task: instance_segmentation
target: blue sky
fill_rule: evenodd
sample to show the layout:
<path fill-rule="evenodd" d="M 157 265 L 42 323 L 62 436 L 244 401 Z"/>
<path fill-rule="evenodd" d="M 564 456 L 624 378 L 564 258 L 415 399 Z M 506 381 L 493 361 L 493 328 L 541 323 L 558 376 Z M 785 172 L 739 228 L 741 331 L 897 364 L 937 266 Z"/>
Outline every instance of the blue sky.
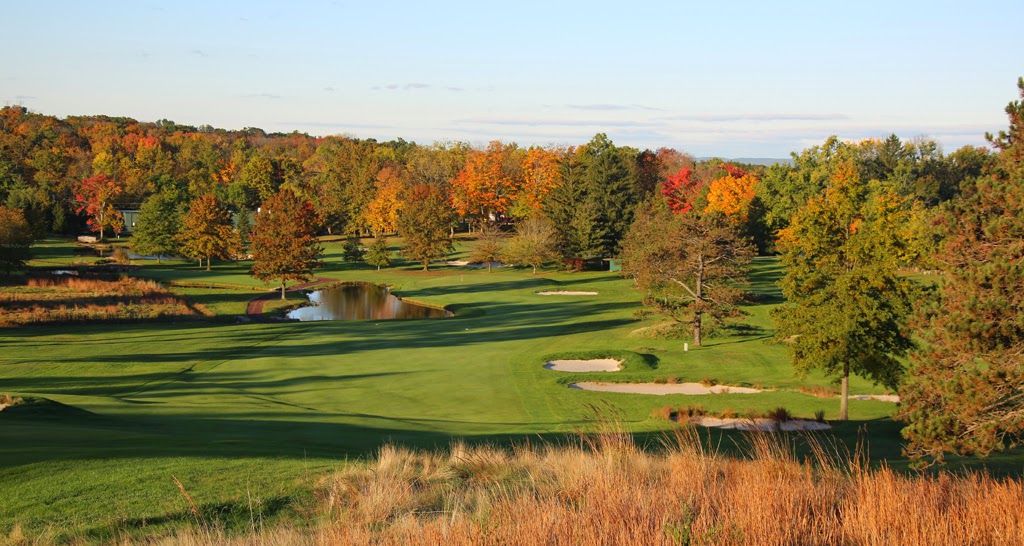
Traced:
<path fill-rule="evenodd" d="M 836 134 L 843 138 L 931 135 L 949 151 L 965 144 L 984 145 L 983 133 L 1006 128 L 1004 106 L 1017 97 L 1015 82 L 1024 73 L 1019 38 L 1024 2 L 773 2 L 465 2 L 351 2 L 347 0 L 295 2 L 97 2 L 4 1 L 5 32 L 0 35 L 0 101 L 52 115 L 104 114 L 237 129 L 243 127 L 416 141 L 465 140 L 479 144 L 496 138 L 525 145 L 579 144 L 604 131 L 618 144 L 641 148 L 672 147 L 701 156 L 784 157 Z"/>

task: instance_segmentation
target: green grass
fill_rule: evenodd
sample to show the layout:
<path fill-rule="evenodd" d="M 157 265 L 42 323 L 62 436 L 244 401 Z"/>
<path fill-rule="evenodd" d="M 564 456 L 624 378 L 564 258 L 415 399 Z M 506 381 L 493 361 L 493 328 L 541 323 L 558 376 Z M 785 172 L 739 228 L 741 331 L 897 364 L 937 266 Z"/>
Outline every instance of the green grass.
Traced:
<path fill-rule="evenodd" d="M 774 259 L 755 259 L 752 287 L 761 299 L 747 308 L 746 327 L 709 338 L 704 346 L 683 352 L 683 341 L 646 336 L 643 329 L 655 323 L 633 320 L 640 296 L 629 281 L 607 272 L 529 274 L 528 270 L 470 270 L 442 265 L 425 274 L 413 263 L 376 272 L 367 266 L 340 262 L 341 242 L 328 244 L 323 277 L 390 284 L 402 297 L 455 309 L 455 318 L 430 320 L 236 324 L 223 322 L 35 327 L 0 331 L 0 392 L 55 401 L 26 403 L 0 415 L 0 537 L 16 523 L 33 532 L 55 528 L 59 535 L 96 539 L 187 522 L 187 505 L 171 479 L 176 476 L 208 514 L 247 526 L 252 498 L 265 518 L 290 517 L 308 496 L 318 477 L 389 442 L 422 447 L 446 446 L 457 437 L 473 442 L 555 441 L 592 425 L 595 406 L 616 414 L 626 428 L 654 440 L 671 425 L 648 417 L 656 406 L 700 404 L 711 410 L 785 407 L 798 417 L 811 417 L 818 409 L 835 418 L 839 400 L 818 399 L 796 392 L 801 384 L 828 385 L 824 376 L 794 377 L 784 346 L 770 343 L 771 327 L 767 312 L 781 298 L 774 283 L 782 272 Z M 547 357 L 581 352 L 646 355 L 657 367 L 635 363 L 619 374 L 640 382 L 673 375 L 685 382 L 713 376 L 721 384 L 762 386 L 777 390 L 754 395 L 650 396 L 568 390 L 564 374 L 542 369 Z M 175 291 L 221 315 L 243 314 L 246 302 L 267 287 L 249 277 L 243 263 L 216 263 L 210 273 L 188 264 L 145 264 L 141 276 L 194 284 Z M 862 424 L 868 427 L 874 456 L 900 466 L 898 426 L 889 419 L 894 405 L 870 401 L 850 401 L 851 422 L 837 425 L 835 435 L 852 445 Z M 536 296 L 534 291 L 563 289 L 598 291 L 598 297 Z M 850 388 L 857 393 L 885 392 L 856 378 Z"/>

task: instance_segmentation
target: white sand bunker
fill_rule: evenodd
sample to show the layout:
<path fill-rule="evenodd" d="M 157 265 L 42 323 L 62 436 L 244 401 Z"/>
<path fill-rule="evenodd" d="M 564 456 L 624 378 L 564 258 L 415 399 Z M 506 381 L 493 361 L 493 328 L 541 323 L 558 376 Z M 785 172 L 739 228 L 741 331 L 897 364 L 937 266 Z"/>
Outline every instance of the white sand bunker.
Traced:
<path fill-rule="evenodd" d="M 679 394 L 690 395 L 727 394 L 750 394 L 762 392 L 761 390 L 751 388 L 721 385 L 708 386 L 698 383 L 678 383 L 674 384 L 648 383 L 615 383 L 593 382 L 570 383 L 569 388 L 593 391 L 623 393 L 659 395 Z"/>
<path fill-rule="evenodd" d="M 898 403 L 900 399 L 898 395 L 851 395 L 850 397 L 857 400 L 872 400 L 886 402 Z"/>
<path fill-rule="evenodd" d="M 815 431 L 832 429 L 830 425 L 822 422 L 796 419 L 781 422 L 764 418 L 753 419 L 745 418 L 722 418 L 705 416 L 688 419 L 691 424 L 712 428 L 751 431 Z"/>
<path fill-rule="evenodd" d="M 502 268 L 511 267 L 511 265 L 496 261 L 488 263 L 486 262 L 471 262 L 463 260 L 450 260 L 448 261 L 442 262 L 447 265 L 465 267 L 473 269 L 486 268 L 489 266 L 493 268 Z"/>
<path fill-rule="evenodd" d="M 593 359 L 589 360 L 553 360 L 548 362 L 544 367 L 545 369 L 566 372 L 612 372 L 621 370 L 621 361 L 613 359 Z"/>
<path fill-rule="evenodd" d="M 555 295 L 583 296 L 598 295 L 598 292 L 595 291 L 540 291 L 535 293 L 535 295 L 540 295 L 544 296 Z"/>

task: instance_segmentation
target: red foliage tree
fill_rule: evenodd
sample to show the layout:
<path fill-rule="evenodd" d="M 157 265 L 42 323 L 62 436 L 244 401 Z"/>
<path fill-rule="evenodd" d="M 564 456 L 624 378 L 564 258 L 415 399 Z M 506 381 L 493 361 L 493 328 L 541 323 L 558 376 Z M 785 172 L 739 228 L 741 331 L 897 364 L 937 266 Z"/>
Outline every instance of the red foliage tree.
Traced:
<path fill-rule="evenodd" d="M 675 174 L 668 176 L 661 188 L 661 193 L 667 200 L 670 210 L 678 214 L 686 213 L 692 210 L 694 203 L 702 188 L 702 183 L 693 176 L 693 170 L 688 167 L 684 167 Z"/>
<path fill-rule="evenodd" d="M 75 199 L 79 206 L 75 212 L 84 213 L 88 216 L 87 224 L 91 230 L 98 233 L 101 241 L 105 239 L 105 232 L 108 228 L 112 231 L 117 232 L 123 229 L 124 222 L 121 213 L 113 206 L 113 200 L 123 192 L 123 187 L 105 174 L 100 174 L 83 179 L 75 195 Z"/>

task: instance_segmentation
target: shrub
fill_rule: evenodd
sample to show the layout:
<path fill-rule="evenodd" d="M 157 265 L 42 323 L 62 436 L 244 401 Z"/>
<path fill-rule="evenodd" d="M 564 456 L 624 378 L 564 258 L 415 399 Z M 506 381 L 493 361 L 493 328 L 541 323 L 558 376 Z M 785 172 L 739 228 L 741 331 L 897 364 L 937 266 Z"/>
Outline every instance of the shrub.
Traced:
<path fill-rule="evenodd" d="M 818 422 L 824 423 L 825 421 L 825 410 L 817 410 L 814 414 L 814 420 Z"/>
<path fill-rule="evenodd" d="M 720 417 L 724 419 L 734 419 L 738 417 L 738 413 L 734 409 L 730 407 L 725 407 L 727 408 L 723 408 L 719 414 Z"/>
<path fill-rule="evenodd" d="M 792 415 L 786 408 L 782 407 L 778 407 L 766 413 L 765 416 L 766 417 L 777 423 L 783 423 L 792 420 Z"/>
<path fill-rule="evenodd" d="M 717 379 L 708 377 L 705 377 L 701 379 L 700 383 L 704 386 L 709 388 L 714 386 L 718 384 L 718 383 Z"/>
<path fill-rule="evenodd" d="M 656 419 L 667 420 L 672 420 L 675 414 L 675 412 L 671 406 L 666 405 L 662 407 L 654 409 L 651 413 L 651 417 Z"/>
<path fill-rule="evenodd" d="M 697 404 L 695 405 L 681 406 L 678 410 L 678 414 L 680 419 L 684 417 L 690 418 L 695 417 L 699 417 L 703 416 L 708 413 L 702 405 Z"/>
<path fill-rule="evenodd" d="M 676 384 L 680 383 L 680 381 L 678 377 L 674 376 L 670 376 L 666 378 L 666 383 L 671 384 Z"/>
<path fill-rule="evenodd" d="M 113 251 L 112 258 L 113 262 L 120 264 L 129 264 L 131 261 L 129 257 L 129 253 L 127 249 L 123 246 L 119 246 Z"/>
<path fill-rule="evenodd" d="M 13 396 L 9 394 L 0 394 L 0 406 L 14 406 L 19 404 L 23 402 L 23 398 Z"/>
<path fill-rule="evenodd" d="M 666 378 L 662 377 L 658 377 L 652 381 L 656 384 L 665 384 L 668 382 Z"/>
<path fill-rule="evenodd" d="M 819 398 L 832 398 L 838 395 L 834 390 L 823 386 L 814 385 L 812 386 L 800 386 L 799 391 L 804 394 Z"/>

